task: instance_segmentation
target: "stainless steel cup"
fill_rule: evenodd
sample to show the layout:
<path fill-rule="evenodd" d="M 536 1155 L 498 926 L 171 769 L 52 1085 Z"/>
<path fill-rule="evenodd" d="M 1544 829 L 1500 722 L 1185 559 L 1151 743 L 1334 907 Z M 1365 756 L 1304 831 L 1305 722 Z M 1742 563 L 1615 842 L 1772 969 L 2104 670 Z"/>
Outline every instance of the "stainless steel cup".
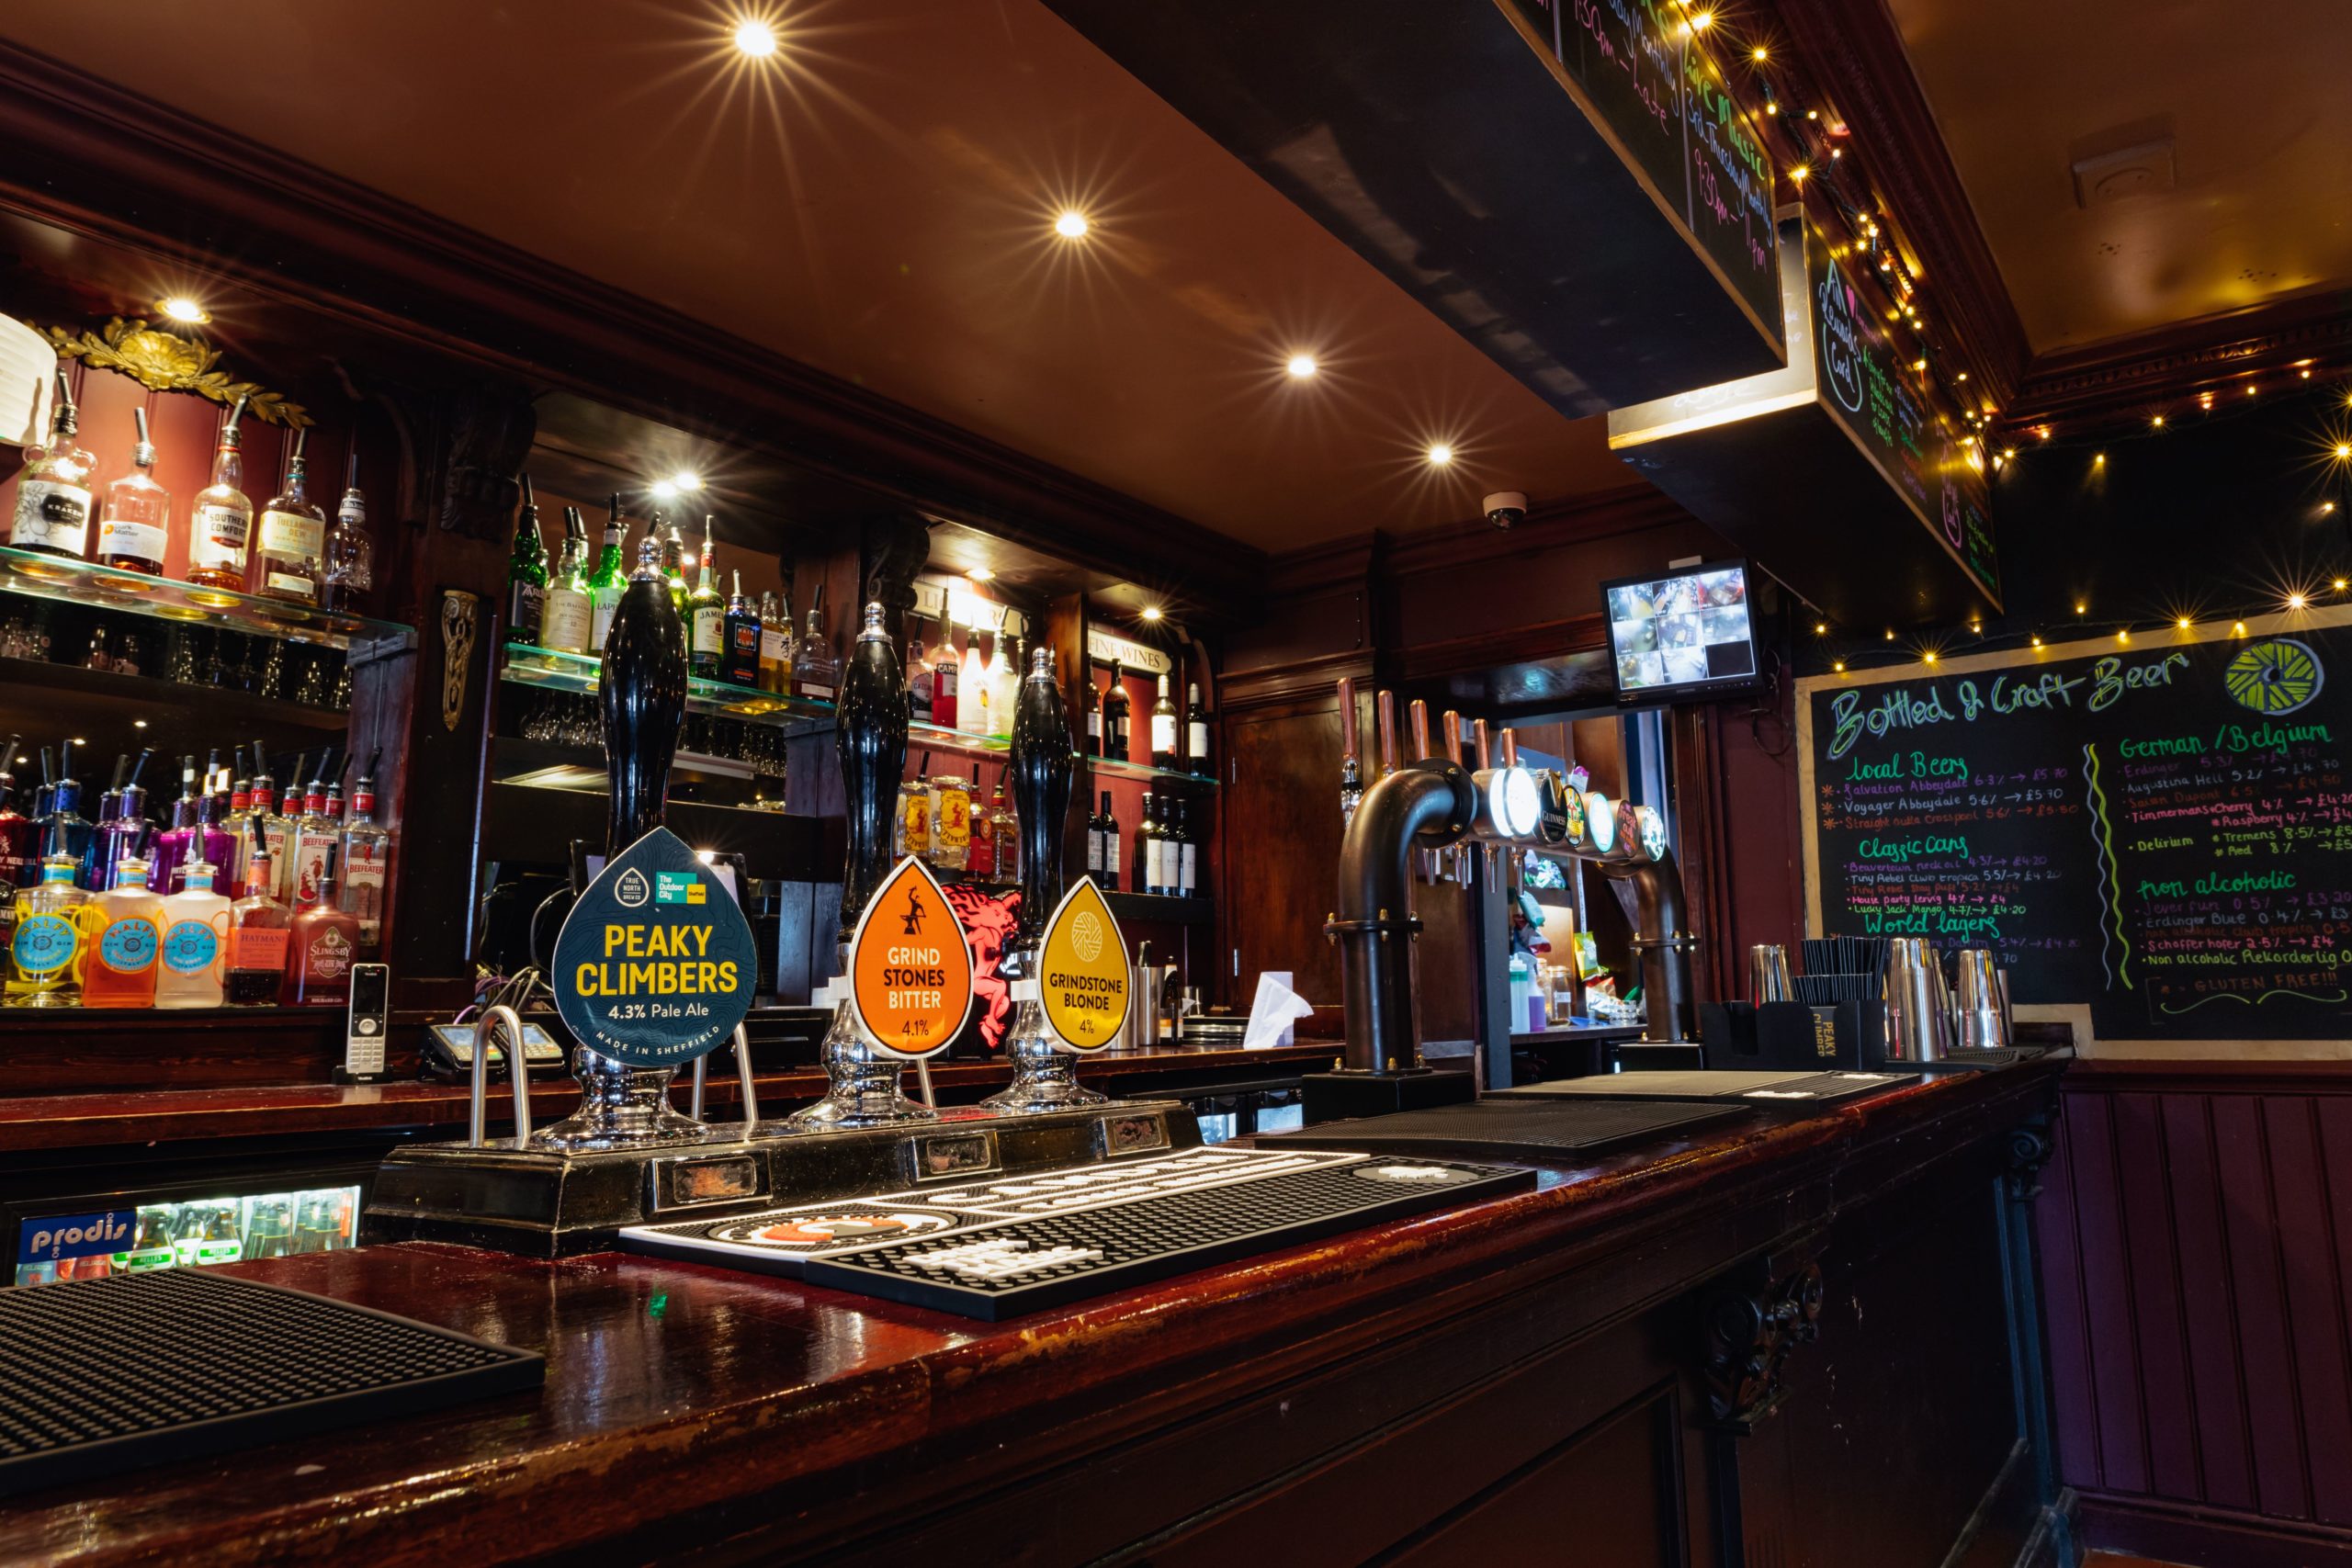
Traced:
<path fill-rule="evenodd" d="M 2009 1037 L 2002 1003 L 1999 972 L 1991 950 L 1977 948 L 1961 949 L 1956 959 L 1958 1043 L 1965 1049 L 1993 1049 L 2007 1045 Z"/>
<path fill-rule="evenodd" d="M 1792 999 L 1793 987 L 1784 946 L 1777 944 L 1758 944 L 1750 947 L 1748 1001 L 1757 1005 Z"/>

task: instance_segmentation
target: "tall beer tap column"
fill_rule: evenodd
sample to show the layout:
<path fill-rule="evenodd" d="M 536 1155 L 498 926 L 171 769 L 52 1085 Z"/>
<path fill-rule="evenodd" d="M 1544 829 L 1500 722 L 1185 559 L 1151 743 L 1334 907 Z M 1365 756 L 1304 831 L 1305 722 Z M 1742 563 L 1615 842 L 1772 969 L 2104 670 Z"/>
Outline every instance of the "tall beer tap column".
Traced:
<path fill-rule="evenodd" d="M 889 870 L 892 812 L 905 762 L 909 714 L 900 662 L 883 624 L 883 605 L 872 602 L 865 606 L 864 626 L 842 670 L 837 703 L 837 747 L 846 794 L 848 857 L 842 890 L 838 970 L 845 976 L 820 1055 L 831 1085 L 826 1097 L 791 1116 L 790 1124 L 805 1128 L 859 1127 L 934 1119 L 936 1111 L 909 1100 L 900 1089 L 902 1062 L 880 1049 L 860 1026 L 846 990 L 847 948 L 863 910 Z"/>
<path fill-rule="evenodd" d="M 1000 971 L 1011 982 L 1034 981 L 1046 927 L 1066 892 L 1060 844 L 1069 806 L 1074 763 L 1071 732 L 1049 649 L 1038 648 L 1017 695 L 1009 763 L 1016 811 L 1023 833 L 1019 927 Z M 1009 1087 L 982 1103 L 1000 1111 L 1030 1112 L 1104 1102 L 1109 1097 L 1083 1087 L 1076 1080 L 1076 1055 L 1057 1045 L 1048 1030 L 1041 1003 L 1034 995 L 1021 1002 L 1006 1043 L 1014 1076 Z"/>

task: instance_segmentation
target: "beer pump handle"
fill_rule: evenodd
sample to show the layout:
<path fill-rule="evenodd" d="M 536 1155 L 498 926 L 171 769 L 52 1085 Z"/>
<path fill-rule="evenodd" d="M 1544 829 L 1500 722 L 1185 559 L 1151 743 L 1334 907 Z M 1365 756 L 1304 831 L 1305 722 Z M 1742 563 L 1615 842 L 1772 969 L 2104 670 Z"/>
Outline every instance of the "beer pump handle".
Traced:
<path fill-rule="evenodd" d="M 1442 755 L 1447 761 L 1458 764 L 1460 758 L 1461 716 L 1458 710 L 1448 709 L 1444 714 L 1442 720 Z"/>
<path fill-rule="evenodd" d="M 1408 724 L 1413 760 L 1417 761 L 1428 759 L 1430 755 L 1428 704 L 1424 700 L 1416 699 L 1408 705 Z"/>
<path fill-rule="evenodd" d="M 1499 739 L 1503 764 L 1506 768 L 1515 768 L 1519 766 L 1518 748 L 1514 730 L 1507 727 L 1500 730 Z"/>
<path fill-rule="evenodd" d="M 1342 756 L 1354 759 L 1358 754 L 1357 715 L 1353 678 L 1342 677 L 1337 681 L 1337 695 L 1340 716 Z"/>
<path fill-rule="evenodd" d="M 1381 771 L 1384 776 L 1396 770 L 1396 753 L 1394 697 L 1392 693 L 1382 691 L 1375 694 L 1375 712 Z"/>
<path fill-rule="evenodd" d="M 1477 770 L 1482 773 L 1492 768 L 1487 721 L 1482 717 L 1473 720 L 1473 734 Z"/>

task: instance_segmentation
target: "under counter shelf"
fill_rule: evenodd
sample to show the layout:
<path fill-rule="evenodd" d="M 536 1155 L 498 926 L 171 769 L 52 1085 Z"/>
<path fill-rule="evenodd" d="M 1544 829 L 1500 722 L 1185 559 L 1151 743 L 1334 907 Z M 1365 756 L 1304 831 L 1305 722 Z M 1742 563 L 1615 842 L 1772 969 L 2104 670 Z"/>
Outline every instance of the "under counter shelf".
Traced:
<path fill-rule="evenodd" d="M 832 704 L 784 695 L 731 683 L 689 677 L 686 710 L 692 714 L 803 731 L 831 727 L 835 715 Z M 600 687 L 601 660 L 593 655 L 571 653 L 509 643 L 501 649 L 501 680 L 548 691 L 594 694 Z"/>
<path fill-rule="evenodd" d="M 415 648 L 415 633 L 410 626 L 263 597 L 219 590 L 40 552 L 0 547 L 0 593 L 137 615 L 182 626 L 199 626 L 280 640 L 329 646 L 343 650 L 353 666 Z"/>

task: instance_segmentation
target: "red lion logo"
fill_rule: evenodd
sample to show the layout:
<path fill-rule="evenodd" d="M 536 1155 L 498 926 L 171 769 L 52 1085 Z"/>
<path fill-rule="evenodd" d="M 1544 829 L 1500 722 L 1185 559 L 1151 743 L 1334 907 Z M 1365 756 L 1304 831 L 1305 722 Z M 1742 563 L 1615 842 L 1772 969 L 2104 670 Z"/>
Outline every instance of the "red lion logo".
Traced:
<path fill-rule="evenodd" d="M 984 1049 L 992 1055 L 1000 1051 L 1012 1014 L 1008 984 L 997 972 L 1007 943 L 1017 931 L 1020 895 L 1017 889 L 996 897 L 975 886 L 958 883 L 944 889 L 954 911 L 966 931 L 973 957 L 977 1022 Z"/>

